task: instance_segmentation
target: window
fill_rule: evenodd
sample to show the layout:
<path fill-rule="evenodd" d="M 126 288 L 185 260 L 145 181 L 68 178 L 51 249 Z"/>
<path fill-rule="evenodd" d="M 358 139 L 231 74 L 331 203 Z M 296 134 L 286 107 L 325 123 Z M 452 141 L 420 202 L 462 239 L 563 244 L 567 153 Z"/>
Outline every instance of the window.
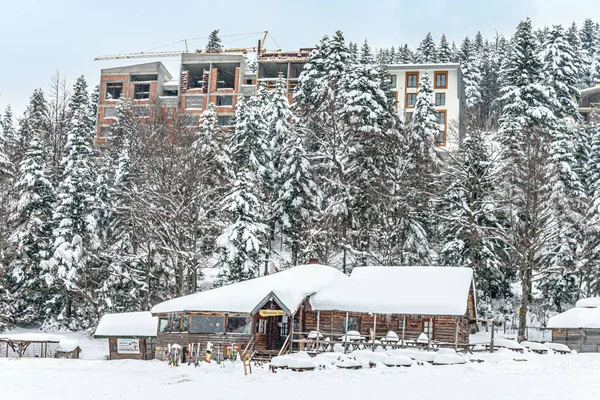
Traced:
<path fill-rule="evenodd" d="M 103 138 L 109 138 L 112 136 L 112 132 L 110 128 L 108 127 L 101 127 L 100 130 L 100 137 Z"/>
<path fill-rule="evenodd" d="M 280 74 L 287 79 L 288 67 L 288 63 L 259 63 L 258 78 L 261 79 L 273 79 L 278 78 Z"/>
<path fill-rule="evenodd" d="M 199 116 L 195 115 L 191 115 L 187 114 L 189 115 L 182 115 L 181 122 L 182 126 L 199 126 Z"/>
<path fill-rule="evenodd" d="M 429 339 L 432 339 L 433 337 L 433 325 L 432 325 L 430 320 L 427 320 L 423 321 L 423 333 L 425 333 Z"/>
<path fill-rule="evenodd" d="M 406 86 L 408 87 L 406 88 L 416 88 L 418 85 L 418 73 L 407 73 L 406 78 L 407 82 Z"/>
<path fill-rule="evenodd" d="M 218 116 L 218 126 L 229 126 L 232 124 L 232 120 L 233 116 L 226 115 L 224 116 Z"/>
<path fill-rule="evenodd" d="M 406 107 L 414 107 L 416 103 L 417 94 L 415 93 L 407 93 L 406 98 Z"/>
<path fill-rule="evenodd" d="M 348 331 L 358 331 L 359 329 L 359 317 L 349 317 L 348 320 Z M 346 334 L 346 319 L 344 316 L 343 321 L 342 332 Z"/>
<path fill-rule="evenodd" d="M 397 87 L 397 75 L 389 75 L 390 82 L 390 86 L 392 89 Z"/>
<path fill-rule="evenodd" d="M 443 131 L 439 131 L 435 138 L 435 144 L 438 145 L 445 145 L 445 131 L 441 130 Z"/>
<path fill-rule="evenodd" d="M 244 334 L 251 334 L 251 321 L 252 321 L 250 317 L 245 317 L 229 316 L 227 322 L 227 333 Z"/>
<path fill-rule="evenodd" d="M 413 112 L 406 112 L 406 122 L 408 122 L 412 121 L 413 116 Z"/>
<path fill-rule="evenodd" d="M 134 99 L 149 99 L 150 97 L 150 84 L 135 84 L 134 87 Z"/>
<path fill-rule="evenodd" d="M 150 107 L 146 106 L 134 106 L 134 114 L 135 118 L 149 118 L 150 116 Z"/>
<path fill-rule="evenodd" d="M 190 109 L 201 109 L 203 106 L 203 101 L 204 97 L 202 96 L 186 96 L 185 99 L 185 108 Z"/>
<path fill-rule="evenodd" d="M 173 119 L 175 115 L 175 108 L 174 108 L 170 107 L 172 108 L 167 108 L 167 118 L 169 119 Z"/>
<path fill-rule="evenodd" d="M 267 320 L 265 319 L 259 319 L 256 327 L 257 331 L 257 333 L 264 334 L 266 331 L 266 326 Z"/>
<path fill-rule="evenodd" d="M 401 318 L 398 322 L 398 327 L 396 327 L 400 330 L 404 329 L 404 320 L 402 319 Z"/>
<path fill-rule="evenodd" d="M 303 70 L 305 65 L 305 63 L 290 63 L 290 76 L 288 76 L 292 79 L 298 79 Z"/>
<path fill-rule="evenodd" d="M 104 110 L 104 117 L 105 119 L 114 118 L 116 117 L 116 107 L 105 107 Z"/>
<path fill-rule="evenodd" d="M 585 112 L 581 112 L 580 114 L 581 114 L 583 122 L 588 122 L 589 120 L 589 114 Z"/>
<path fill-rule="evenodd" d="M 438 89 L 441 88 L 447 88 L 447 72 L 435 72 L 434 74 L 435 76 L 434 80 L 435 78 L 434 88 Z"/>
<path fill-rule="evenodd" d="M 187 316 L 183 316 L 181 322 L 181 332 L 188 332 L 188 328 L 189 320 Z"/>
<path fill-rule="evenodd" d="M 437 123 L 440 124 L 445 124 L 446 118 L 446 112 L 444 111 L 438 111 L 437 114 L 436 119 L 437 117 Z"/>
<path fill-rule="evenodd" d="M 109 83 L 106 83 L 105 99 L 110 100 L 115 100 L 120 98 L 122 93 L 123 87 L 123 83 Z"/>
<path fill-rule="evenodd" d="M 224 317 L 220 316 L 210 316 L 192 315 L 190 318 L 190 333 L 223 333 L 224 329 Z"/>
<path fill-rule="evenodd" d="M 159 332 L 163 333 L 169 331 L 167 330 L 169 323 L 169 319 L 167 318 L 160 318 L 159 321 L 159 329 L 158 327 Z"/>
<path fill-rule="evenodd" d="M 232 106 L 233 104 L 233 96 L 217 96 L 217 100 L 216 105 L 219 106 Z"/>
<path fill-rule="evenodd" d="M 171 332 L 179 332 L 180 330 L 181 317 L 179 316 L 173 316 L 172 319 L 171 328 Z"/>
<path fill-rule="evenodd" d="M 435 96 L 435 106 L 445 106 L 446 104 L 446 94 L 444 93 L 436 93 Z"/>

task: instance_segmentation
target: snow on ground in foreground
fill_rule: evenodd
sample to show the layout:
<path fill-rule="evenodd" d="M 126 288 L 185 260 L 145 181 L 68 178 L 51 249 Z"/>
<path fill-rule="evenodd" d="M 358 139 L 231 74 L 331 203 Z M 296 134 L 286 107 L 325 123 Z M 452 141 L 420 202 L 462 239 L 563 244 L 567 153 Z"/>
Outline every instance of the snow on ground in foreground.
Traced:
<path fill-rule="evenodd" d="M 434 399 L 463 399 L 467 396 L 514 400 L 527 399 L 600 399 L 600 354 L 584 354 L 579 355 L 548 355 L 530 356 L 528 361 L 516 362 L 509 359 L 493 362 L 473 363 L 451 366 L 437 366 L 427 365 L 404 368 L 380 368 L 356 370 L 329 370 L 306 372 L 279 371 L 275 375 L 264 368 L 255 368 L 252 375 L 244 377 L 242 364 L 227 363 L 224 369 L 215 364 L 202 363 L 199 368 L 185 365 L 175 368 L 168 368 L 165 362 L 128 360 L 124 361 L 35 359 L 0 359 L 0 390 L 2 398 L 63 400 L 78 399 L 144 399 L 207 398 L 213 400 L 238 398 L 267 400 L 284 398 L 288 400 L 303 399 L 364 399 L 368 398 L 391 399 L 403 398 Z"/>

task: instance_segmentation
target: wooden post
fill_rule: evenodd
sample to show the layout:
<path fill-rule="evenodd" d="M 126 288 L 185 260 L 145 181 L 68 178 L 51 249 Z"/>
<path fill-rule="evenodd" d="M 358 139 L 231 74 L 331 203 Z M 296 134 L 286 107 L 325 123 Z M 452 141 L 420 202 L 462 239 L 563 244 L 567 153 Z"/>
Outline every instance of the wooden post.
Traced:
<path fill-rule="evenodd" d="M 347 311 L 346 313 L 345 327 L 344 344 L 344 354 L 348 353 L 347 352 L 348 342 L 348 326 L 349 314 Z"/>
<path fill-rule="evenodd" d="M 459 320 L 455 318 L 455 351 L 459 350 L 458 349 L 458 338 L 459 324 Z"/>
<path fill-rule="evenodd" d="M 295 319 L 293 314 L 292 313 L 290 325 L 291 329 L 290 334 L 290 345 L 289 343 L 290 349 L 290 355 L 293 351 L 294 329 L 294 323 Z"/>
<path fill-rule="evenodd" d="M 318 310 L 317 313 L 317 331 L 316 342 L 316 346 L 315 350 L 318 355 L 319 348 L 319 344 L 320 328 L 320 310 Z"/>
<path fill-rule="evenodd" d="M 429 322 L 428 342 L 428 348 L 431 348 L 431 342 L 433 338 L 433 318 L 430 317 Z"/>
<path fill-rule="evenodd" d="M 403 315 L 403 320 L 402 337 L 402 348 L 406 347 L 405 346 L 405 340 L 406 322 L 406 315 Z"/>
<path fill-rule="evenodd" d="M 494 341 L 495 321 L 493 320 L 491 320 L 491 339 L 490 346 L 491 344 L 490 352 L 493 353 L 494 351 Z"/>
<path fill-rule="evenodd" d="M 374 313 L 374 320 L 373 337 L 372 350 L 375 351 L 375 341 L 377 336 L 376 334 L 377 320 L 377 315 L 378 314 Z"/>

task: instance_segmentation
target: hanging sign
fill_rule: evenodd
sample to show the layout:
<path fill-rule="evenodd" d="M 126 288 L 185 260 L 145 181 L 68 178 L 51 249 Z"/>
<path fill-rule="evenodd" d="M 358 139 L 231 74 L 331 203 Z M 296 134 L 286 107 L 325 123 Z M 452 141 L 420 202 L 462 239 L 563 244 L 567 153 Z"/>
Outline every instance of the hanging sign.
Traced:
<path fill-rule="evenodd" d="M 285 316 L 286 314 L 286 312 L 282 310 L 266 310 L 263 309 L 259 310 L 259 315 L 263 317 L 278 316 Z"/>
<path fill-rule="evenodd" d="M 117 339 L 117 353 L 122 354 L 140 354 L 140 348 L 139 339 Z"/>

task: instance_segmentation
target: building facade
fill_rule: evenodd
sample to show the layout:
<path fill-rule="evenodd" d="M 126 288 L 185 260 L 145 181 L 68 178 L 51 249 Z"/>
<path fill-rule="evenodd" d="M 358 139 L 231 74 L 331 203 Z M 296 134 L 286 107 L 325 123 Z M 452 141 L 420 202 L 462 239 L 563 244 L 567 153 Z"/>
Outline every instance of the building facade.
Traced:
<path fill-rule="evenodd" d="M 462 118 L 466 109 L 463 80 L 459 64 L 396 64 L 387 66 L 391 82 L 391 90 L 395 93 L 398 110 L 404 115 L 406 121 L 410 121 L 413 114 L 421 78 L 426 72 L 429 76 L 433 85 L 435 108 L 437 112 L 438 132 L 436 139 L 436 145 L 447 150 L 456 150 L 465 133 L 465 127 Z"/>

